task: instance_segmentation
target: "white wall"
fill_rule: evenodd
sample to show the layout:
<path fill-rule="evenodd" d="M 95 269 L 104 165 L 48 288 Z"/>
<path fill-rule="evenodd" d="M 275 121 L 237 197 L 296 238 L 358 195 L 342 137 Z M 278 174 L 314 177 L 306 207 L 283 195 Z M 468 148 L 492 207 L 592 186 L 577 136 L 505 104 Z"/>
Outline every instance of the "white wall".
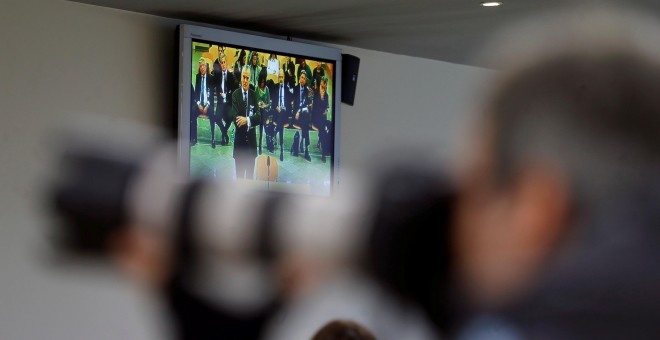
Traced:
<path fill-rule="evenodd" d="M 455 159 L 461 135 L 467 127 L 468 118 L 472 117 L 478 89 L 491 77 L 492 71 L 473 67 L 343 46 L 338 46 L 346 53 L 355 55 L 361 58 L 354 106 L 342 105 L 341 146 L 343 165 L 359 167 L 363 166 L 365 161 L 371 161 L 370 154 L 402 145 L 417 145 L 421 147 L 409 151 L 422 160 L 426 158 L 440 158 L 448 162 Z"/>
<path fill-rule="evenodd" d="M 160 339 L 157 308 L 152 299 L 133 286 L 102 270 L 56 269 L 48 260 L 47 233 L 50 222 L 41 210 L 45 179 L 51 173 L 54 156 L 49 148 L 49 128 L 83 115 L 90 115 L 107 122 L 124 119 L 155 124 L 175 114 L 174 89 L 175 56 L 173 52 L 175 20 L 56 0 L 11 0 L 0 5 L 0 115 L 0 153 L 2 161 L 0 168 L 0 339 L 15 339 Z M 358 165 L 377 149 L 407 141 L 429 141 L 420 151 L 420 161 L 428 152 L 449 158 L 471 107 L 475 86 L 488 79 L 491 73 L 481 69 L 348 47 L 343 51 L 361 58 L 355 106 L 343 106 L 341 146 L 344 166 Z"/>

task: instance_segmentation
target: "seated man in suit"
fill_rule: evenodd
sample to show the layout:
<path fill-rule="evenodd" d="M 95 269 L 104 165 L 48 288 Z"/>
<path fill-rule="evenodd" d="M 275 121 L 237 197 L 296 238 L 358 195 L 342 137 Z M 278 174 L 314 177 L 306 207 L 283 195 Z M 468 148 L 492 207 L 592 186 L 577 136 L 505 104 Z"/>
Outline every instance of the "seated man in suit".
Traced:
<path fill-rule="evenodd" d="M 278 138 L 280 149 L 280 161 L 283 161 L 284 126 L 288 123 L 291 113 L 290 109 L 291 95 L 284 80 L 284 71 L 279 69 L 277 90 L 270 94 L 273 96 L 273 102 L 275 105 L 274 119 L 276 123 L 276 130 L 274 134 Z"/>
<path fill-rule="evenodd" d="M 199 60 L 198 72 L 195 77 L 195 82 L 194 91 L 192 97 L 194 101 L 194 104 L 191 111 L 191 144 L 194 145 L 197 141 L 197 119 L 199 115 L 213 116 L 213 112 L 212 81 L 208 74 L 208 65 L 202 56 Z M 211 139 L 213 140 L 213 135 Z"/>
<path fill-rule="evenodd" d="M 306 160 L 311 162 L 311 158 L 308 149 L 310 143 L 309 139 L 310 119 L 310 110 L 312 102 L 312 98 L 310 98 L 310 91 L 307 85 L 307 71 L 301 70 L 299 78 L 299 83 L 294 90 L 294 110 L 295 114 L 294 118 L 301 130 L 301 138 L 299 150 L 304 153 L 304 157 Z"/>
<path fill-rule="evenodd" d="M 221 145 L 225 145 L 229 144 L 228 130 L 231 124 L 230 112 L 232 105 L 232 94 L 236 87 L 236 82 L 233 73 L 228 71 L 226 56 L 225 54 L 221 54 L 219 58 L 220 69 L 215 76 L 216 76 L 216 91 L 218 98 L 216 114 L 216 122 L 219 126 L 222 132 Z"/>

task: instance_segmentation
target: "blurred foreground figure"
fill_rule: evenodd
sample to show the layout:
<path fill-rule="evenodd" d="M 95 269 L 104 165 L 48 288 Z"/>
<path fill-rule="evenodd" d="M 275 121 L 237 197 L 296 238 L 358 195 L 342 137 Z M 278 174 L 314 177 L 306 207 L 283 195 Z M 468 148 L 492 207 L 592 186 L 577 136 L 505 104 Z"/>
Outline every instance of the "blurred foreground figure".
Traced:
<path fill-rule="evenodd" d="M 174 146 L 164 140 L 126 132 L 112 143 L 95 133 L 85 136 L 72 136 L 62 156 L 62 166 L 48 198 L 58 221 L 55 238 L 63 253 L 78 258 L 109 259 L 138 283 L 144 284 L 160 296 L 169 313 L 174 338 L 183 340 L 226 339 L 265 339 L 269 340 L 310 339 L 321 326 L 334 319 L 351 319 L 362 324 L 382 339 L 404 339 L 433 340 L 446 315 L 444 295 L 449 269 L 449 223 L 456 197 L 453 187 L 437 168 L 413 166 L 407 161 L 382 164 L 368 176 L 342 171 L 342 187 L 335 190 L 332 197 L 265 191 L 252 186 L 257 182 L 221 181 L 210 178 L 189 179 L 179 173 Z"/>
<path fill-rule="evenodd" d="M 660 335 L 660 68 L 660 25 L 645 17 L 623 11 L 588 10 L 538 20 L 551 25 L 523 25 L 507 33 L 524 32 L 515 45 L 500 44 L 492 55 L 504 57 L 499 81 L 490 93 L 483 108 L 484 118 L 471 167 L 465 178 L 458 221 L 454 234 L 459 282 L 470 298 L 471 310 L 480 312 L 458 334 L 459 339 L 655 339 Z"/>

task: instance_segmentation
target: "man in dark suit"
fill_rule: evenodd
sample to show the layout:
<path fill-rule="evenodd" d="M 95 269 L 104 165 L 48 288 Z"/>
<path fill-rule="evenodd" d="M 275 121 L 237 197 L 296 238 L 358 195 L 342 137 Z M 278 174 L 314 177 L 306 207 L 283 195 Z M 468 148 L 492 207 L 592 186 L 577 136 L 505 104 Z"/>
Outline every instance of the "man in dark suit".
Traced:
<path fill-rule="evenodd" d="M 249 67 L 244 67 L 241 73 L 241 87 L 235 90 L 232 95 L 232 104 L 230 112 L 230 116 L 235 125 L 234 148 L 233 154 L 236 165 L 236 174 L 237 178 L 252 178 L 254 170 L 254 162 L 257 155 L 257 140 L 256 135 L 257 127 L 261 122 L 261 113 L 257 106 L 257 100 L 256 93 L 250 87 L 250 71 Z"/>
<path fill-rule="evenodd" d="M 295 74 L 295 64 L 291 58 L 290 56 L 286 56 L 285 61 L 282 66 L 282 69 L 284 73 L 284 81 L 287 86 L 287 89 L 291 92 L 295 86 L 296 79 Z"/>
<path fill-rule="evenodd" d="M 282 66 L 282 69 L 284 73 L 284 81 L 286 88 L 289 92 L 292 99 L 294 90 L 296 83 L 295 64 L 289 55 L 287 56 Z M 293 129 L 293 124 L 291 114 L 285 125 L 290 129 Z M 287 111 L 293 112 L 293 107 L 291 106 L 292 100 L 291 98 L 286 104 L 287 106 Z"/>
<path fill-rule="evenodd" d="M 196 74 L 194 91 L 193 96 L 196 105 L 194 106 L 191 112 L 191 133 L 194 133 L 194 138 L 190 138 L 196 143 L 197 129 L 197 117 L 202 114 L 207 116 L 211 122 L 211 139 L 212 147 L 215 147 L 214 138 L 214 127 L 213 123 L 214 117 L 214 110 L 212 93 L 213 83 L 210 76 L 207 73 L 208 65 L 203 57 L 199 59 L 198 73 Z"/>
<path fill-rule="evenodd" d="M 308 64 L 306 63 L 306 59 L 302 58 L 298 58 L 297 60 L 299 64 L 298 67 L 297 74 L 296 74 L 298 79 L 300 79 L 301 72 L 305 72 L 307 80 L 310 82 L 313 81 L 312 76 L 312 71 Z"/>
<path fill-rule="evenodd" d="M 228 71 L 226 58 L 225 54 L 221 54 L 217 61 L 220 67 L 218 71 L 215 75 L 215 92 L 217 96 L 216 122 L 220 128 L 222 133 L 221 141 L 221 145 L 225 145 L 229 144 L 228 130 L 231 124 L 230 111 L 232 104 L 232 93 L 237 87 L 236 81 L 232 72 Z"/>
<path fill-rule="evenodd" d="M 284 125 L 288 123 L 291 113 L 291 94 L 284 80 L 284 71 L 280 69 L 278 76 L 278 83 L 275 89 L 271 92 L 272 102 L 275 103 L 275 113 L 274 118 L 276 122 L 276 130 L 274 134 L 278 137 L 280 148 L 280 161 L 283 161 Z"/>
<path fill-rule="evenodd" d="M 310 92 L 307 83 L 307 72 L 303 69 L 300 73 L 298 85 L 295 87 L 293 95 L 294 105 L 294 110 L 295 114 L 294 118 L 301 130 L 300 150 L 302 153 L 304 148 L 304 158 L 308 161 L 312 161 L 308 151 L 309 141 L 310 110 L 312 102 L 312 98 L 310 98 Z"/>

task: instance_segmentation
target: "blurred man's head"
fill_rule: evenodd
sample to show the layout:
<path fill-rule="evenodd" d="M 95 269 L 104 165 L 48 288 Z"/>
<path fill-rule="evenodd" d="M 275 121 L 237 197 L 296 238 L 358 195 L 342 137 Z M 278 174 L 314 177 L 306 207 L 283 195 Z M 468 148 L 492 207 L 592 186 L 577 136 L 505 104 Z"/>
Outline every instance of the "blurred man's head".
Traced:
<path fill-rule="evenodd" d="M 595 223 L 596 216 L 632 192 L 642 189 L 657 175 L 660 163 L 660 59 L 657 40 L 660 30 L 639 26 L 637 17 L 622 20 L 608 12 L 593 11 L 586 14 L 554 18 L 562 27 L 533 38 L 544 46 L 516 50 L 518 57 L 506 61 L 514 67 L 505 67 L 495 88 L 491 91 L 483 110 L 485 115 L 477 146 L 477 151 L 467 178 L 459 226 L 455 235 L 459 271 L 464 284 L 480 303 L 492 306 L 509 301 L 534 285 L 549 263 L 565 259 L 571 247 L 586 249 L 593 246 L 585 237 L 616 238 L 616 230 L 606 230 Z"/>

